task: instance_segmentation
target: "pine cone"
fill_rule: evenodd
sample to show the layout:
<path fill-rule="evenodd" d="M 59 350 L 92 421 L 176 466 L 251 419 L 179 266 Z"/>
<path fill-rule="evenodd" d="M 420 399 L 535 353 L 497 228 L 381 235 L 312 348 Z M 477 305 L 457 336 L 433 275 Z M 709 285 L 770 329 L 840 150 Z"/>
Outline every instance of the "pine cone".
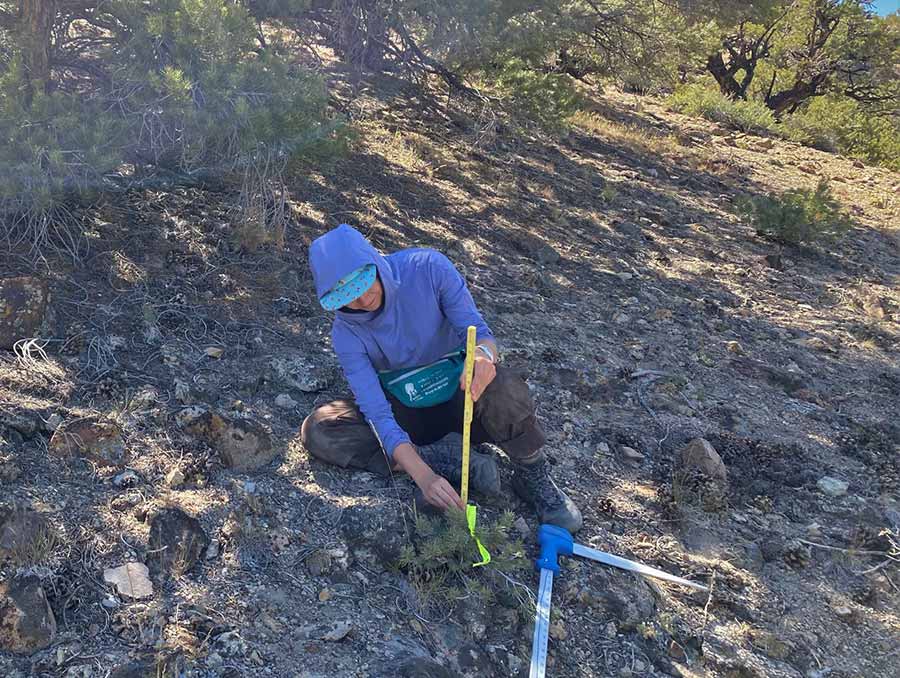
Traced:
<path fill-rule="evenodd" d="M 105 376 L 92 385 L 91 391 L 95 396 L 109 401 L 114 400 L 122 395 L 122 390 L 121 385 L 115 377 L 111 376 Z"/>
<path fill-rule="evenodd" d="M 677 503 L 681 505 L 688 505 L 701 506 L 705 511 L 714 512 L 723 509 L 727 503 L 726 489 L 714 480 L 698 469 L 689 469 L 682 472 L 677 473 L 673 480 L 673 494 Z"/>
<path fill-rule="evenodd" d="M 600 513 L 610 516 L 614 516 L 616 513 L 616 506 L 612 499 L 608 497 L 602 497 L 597 503 L 597 507 Z"/>
<path fill-rule="evenodd" d="M 668 519 L 676 519 L 679 515 L 677 503 L 672 490 L 668 487 L 660 487 L 657 491 L 657 499 L 660 504 L 663 515 Z"/>
<path fill-rule="evenodd" d="M 769 495 L 756 495 L 751 502 L 754 507 L 764 513 L 770 513 L 774 507 L 774 501 Z"/>
<path fill-rule="evenodd" d="M 811 555 L 810 548 L 801 542 L 795 540 L 787 543 L 782 553 L 783 560 L 790 566 L 795 569 L 802 569 L 808 565 Z"/>

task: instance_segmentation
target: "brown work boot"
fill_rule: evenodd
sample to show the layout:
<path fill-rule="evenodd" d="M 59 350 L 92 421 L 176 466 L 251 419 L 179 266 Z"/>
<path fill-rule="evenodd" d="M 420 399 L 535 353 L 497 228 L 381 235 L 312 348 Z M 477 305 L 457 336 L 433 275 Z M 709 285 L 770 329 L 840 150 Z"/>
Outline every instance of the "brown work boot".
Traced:
<path fill-rule="evenodd" d="M 540 522 L 558 526 L 573 534 L 580 530 L 583 524 L 583 519 L 579 509 L 549 476 L 547 460 L 543 458 L 536 463 L 528 465 L 516 464 L 512 484 L 514 490 L 521 499 L 532 505 L 538 515 Z"/>

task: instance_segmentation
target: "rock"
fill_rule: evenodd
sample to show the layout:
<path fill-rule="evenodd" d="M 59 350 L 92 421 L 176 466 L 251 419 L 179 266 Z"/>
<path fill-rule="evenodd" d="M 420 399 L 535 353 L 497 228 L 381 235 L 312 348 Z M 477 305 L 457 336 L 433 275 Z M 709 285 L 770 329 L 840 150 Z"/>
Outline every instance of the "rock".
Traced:
<path fill-rule="evenodd" d="M 858 159 L 854 159 L 853 163 L 853 167 L 861 169 L 863 169 L 866 167 L 865 163 Z"/>
<path fill-rule="evenodd" d="M 623 271 L 616 274 L 619 279 L 623 282 L 629 281 L 633 278 L 633 274 L 629 272 L 625 272 Z"/>
<path fill-rule="evenodd" d="M 199 422 L 209 412 L 204 408 L 197 405 L 193 405 L 180 409 L 174 416 L 176 425 L 180 428 L 186 429 Z"/>
<path fill-rule="evenodd" d="M 25 439 L 31 439 L 43 426 L 39 413 L 19 407 L 11 407 L 5 406 L 0 413 L 0 427 L 5 427 L 17 432 Z"/>
<path fill-rule="evenodd" d="M 787 658 L 792 653 L 795 648 L 794 644 L 784 640 L 770 631 L 757 629 L 751 629 L 748 633 L 750 642 L 755 646 L 761 649 L 765 654 L 774 659 L 783 660 Z"/>
<path fill-rule="evenodd" d="M 545 266 L 549 265 L 553 265 L 559 262 L 561 258 L 560 254 L 551 246 L 544 244 L 534 250 L 533 256 L 540 264 Z"/>
<path fill-rule="evenodd" d="M 633 448 L 628 446 L 619 446 L 618 451 L 623 460 L 637 463 L 644 461 L 645 456 Z"/>
<path fill-rule="evenodd" d="M 863 309 L 867 315 L 878 320 L 886 319 L 887 314 L 885 300 L 875 295 L 870 295 L 865 297 L 862 303 Z"/>
<path fill-rule="evenodd" d="M 328 387 L 331 377 L 330 371 L 327 367 L 311 365 L 297 357 L 276 357 L 269 362 L 274 378 L 287 386 L 305 393 L 316 393 Z"/>
<path fill-rule="evenodd" d="M 292 398 L 286 394 L 279 394 L 275 399 L 275 405 L 280 408 L 289 410 L 297 407 L 298 403 Z"/>
<path fill-rule="evenodd" d="M 764 256 L 764 260 L 767 266 L 775 270 L 779 271 L 783 271 L 785 267 L 783 261 L 781 253 L 771 253 Z"/>
<path fill-rule="evenodd" d="M 559 641 L 564 641 L 568 636 L 564 624 L 560 621 L 556 621 L 550 625 L 549 630 L 549 634 L 552 639 Z"/>
<path fill-rule="evenodd" d="M 128 469 L 116 475 L 113 479 L 113 484 L 115 487 L 125 489 L 133 487 L 140 483 L 140 477 L 135 471 Z"/>
<path fill-rule="evenodd" d="M 855 610 L 845 605 L 839 605 L 832 608 L 836 616 L 842 621 L 849 624 L 853 624 L 858 620 L 858 616 Z"/>
<path fill-rule="evenodd" d="M 786 547 L 786 541 L 784 537 L 775 533 L 767 534 L 761 541 L 760 549 L 765 562 L 774 562 L 780 559 Z"/>
<path fill-rule="evenodd" d="M 673 479 L 673 491 L 676 500 L 679 504 L 694 503 L 693 499 L 699 499 L 706 510 L 717 510 L 723 506 L 728 494 L 728 473 L 723 461 L 713 446 L 703 438 L 695 438 L 679 450 L 676 458 Z"/>
<path fill-rule="evenodd" d="M 679 662 L 685 662 L 687 658 L 684 648 L 677 642 L 673 639 L 670 639 L 668 645 L 668 653 L 671 658 Z"/>
<path fill-rule="evenodd" d="M 57 428 L 50 440 L 48 448 L 51 455 L 64 459 L 84 458 L 100 466 L 121 466 L 128 462 L 121 430 L 115 422 L 92 418 L 87 418 L 69 422 Z"/>
<path fill-rule="evenodd" d="M 209 539 L 198 520 L 188 515 L 178 508 L 167 508 L 156 514 L 151 521 L 147 558 L 154 573 L 180 575 L 189 572 L 204 553 L 209 543 Z"/>
<path fill-rule="evenodd" d="M 217 359 L 221 358 L 224 353 L 224 349 L 220 347 L 214 346 L 209 346 L 204 351 L 205 355 L 212 358 Z"/>
<path fill-rule="evenodd" d="M 452 658 L 459 678 L 478 678 L 495 674 L 493 666 L 489 656 L 480 643 L 470 642 L 461 646 Z"/>
<path fill-rule="evenodd" d="M 354 629 L 353 625 L 349 622 L 339 622 L 334 625 L 332 629 L 327 632 L 322 636 L 322 640 L 329 642 L 339 642 L 348 636 Z"/>
<path fill-rule="evenodd" d="M 49 297 L 49 290 L 47 282 L 33 277 L 0 278 L 0 349 L 12 349 L 18 341 L 35 337 L 46 313 Z"/>
<path fill-rule="evenodd" d="M 103 575 L 104 581 L 115 586 L 120 595 L 131 599 L 138 600 L 151 597 L 153 593 L 153 586 L 148 576 L 150 572 L 145 564 L 137 562 L 130 562 L 118 567 L 105 569 Z"/>
<path fill-rule="evenodd" d="M 732 353 L 739 355 L 743 355 L 745 352 L 741 344 L 737 341 L 729 341 L 725 343 L 725 345 L 727 350 Z"/>
<path fill-rule="evenodd" d="M 21 476 L 21 470 L 17 464 L 8 456 L 0 452 L 0 485 L 14 482 Z"/>
<path fill-rule="evenodd" d="M 650 621 L 655 614 L 656 602 L 652 591 L 645 580 L 635 575 L 610 568 L 603 567 L 590 570 L 590 590 L 587 600 L 589 606 L 598 610 L 590 616 L 596 618 L 611 618 L 615 621 L 618 632 L 631 632 L 640 624 Z"/>
<path fill-rule="evenodd" d="M 385 500 L 370 504 L 353 506 L 345 510 L 341 516 L 340 529 L 355 558 L 362 561 L 375 561 L 384 566 L 390 566 L 399 558 L 403 547 L 407 542 L 403 528 L 404 523 L 399 503 Z"/>
<path fill-rule="evenodd" d="M 310 575 L 314 577 L 318 577 L 329 573 L 332 566 L 332 560 L 330 555 L 327 551 L 321 550 L 317 550 L 310 555 L 306 560 L 307 569 Z"/>
<path fill-rule="evenodd" d="M 331 590 L 327 588 L 323 588 L 318 594 L 318 598 L 320 602 L 327 602 L 333 598 L 333 594 Z"/>
<path fill-rule="evenodd" d="M 761 570 L 766 560 L 761 546 L 756 542 L 750 542 L 743 545 L 743 557 L 742 559 L 744 567 L 751 572 L 755 572 Z"/>
<path fill-rule="evenodd" d="M 821 492 L 832 498 L 837 498 L 846 494 L 849 487 L 849 483 L 845 481 L 828 476 L 824 476 L 817 481 L 817 486 Z"/>
<path fill-rule="evenodd" d="M 532 532 L 524 518 L 525 517 L 519 516 L 514 523 L 513 526 L 516 531 L 523 539 L 527 538 L 531 536 Z"/>
<path fill-rule="evenodd" d="M 44 515 L 26 507 L 18 507 L 0 506 L 0 564 L 7 559 L 18 565 L 32 565 L 42 560 L 52 548 L 56 536 L 48 520 Z"/>
<path fill-rule="evenodd" d="M 185 482 L 185 478 L 184 474 L 179 467 L 175 466 L 165 475 L 165 484 L 170 488 L 176 488 L 181 486 Z"/>
<path fill-rule="evenodd" d="M 14 577 L 0 583 L 0 649 L 17 654 L 31 654 L 50 645 L 56 635 L 56 621 L 38 578 L 34 576 Z"/>
<path fill-rule="evenodd" d="M 242 472 L 255 471 L 270 463 L 278 455 L 273 446 L 269 432 L 261 424 L 249 419 L 229 419 L 209 411 L 203 411 L 198 415 L 197 408 L 186 408 L 180 412 L 180 420 L 185 422 L 184 427 L 187 432 L 202 439 L 217 451 L 224 465 L 231 469 Z"/>

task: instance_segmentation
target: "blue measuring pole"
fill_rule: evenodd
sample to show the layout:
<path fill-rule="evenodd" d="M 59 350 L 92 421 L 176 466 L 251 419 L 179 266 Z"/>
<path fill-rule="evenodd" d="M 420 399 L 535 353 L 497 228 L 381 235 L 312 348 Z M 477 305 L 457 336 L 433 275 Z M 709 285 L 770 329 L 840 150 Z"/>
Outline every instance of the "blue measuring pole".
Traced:
<path fill-rule="evenodd" d="M 573 540 L 571 534 L 564 529 L 551 525 L 544 524 L 539 528 L 538 539 L 541 549 L 540 557 L 536 561 L 536 567 L 540 572 L 540 577 L 532 651 L 532 657 L 529 678 L 545 678 L 546 671 L 553 578 L 560 571 L 558 559 L 558 555 L 573 555 Z"/>
<path fill-rule="evenodd" d="M 553 579 L 560 571 L 558 555 L 574 555 L 639 574 L 706 591 L 707 587 L 646 565 L 574 543 L 572 536 L 568 531 L 552 525 L 544 524 L 538 529 L 538 541 L 541 549 L 540 556 L 536 561 L 536 567 L 540 572 L 540 579 L 529 678 L 545 678 L 546 671 Z"/>

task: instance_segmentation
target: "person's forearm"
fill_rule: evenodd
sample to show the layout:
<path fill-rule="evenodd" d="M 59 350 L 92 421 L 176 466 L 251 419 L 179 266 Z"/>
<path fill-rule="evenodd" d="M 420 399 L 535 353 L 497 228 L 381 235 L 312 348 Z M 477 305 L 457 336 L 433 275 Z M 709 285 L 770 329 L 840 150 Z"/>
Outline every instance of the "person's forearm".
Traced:
<path fill-rule="evenodd" d="M 423 480 L 433 473 L 432 469 L 422 460 L 414 446 L 409 443 L 402 443 L 394 449 L 393 456 L 393 460 L 398 467 L 410 476 L 417 485 L 420 485 Z"/>

